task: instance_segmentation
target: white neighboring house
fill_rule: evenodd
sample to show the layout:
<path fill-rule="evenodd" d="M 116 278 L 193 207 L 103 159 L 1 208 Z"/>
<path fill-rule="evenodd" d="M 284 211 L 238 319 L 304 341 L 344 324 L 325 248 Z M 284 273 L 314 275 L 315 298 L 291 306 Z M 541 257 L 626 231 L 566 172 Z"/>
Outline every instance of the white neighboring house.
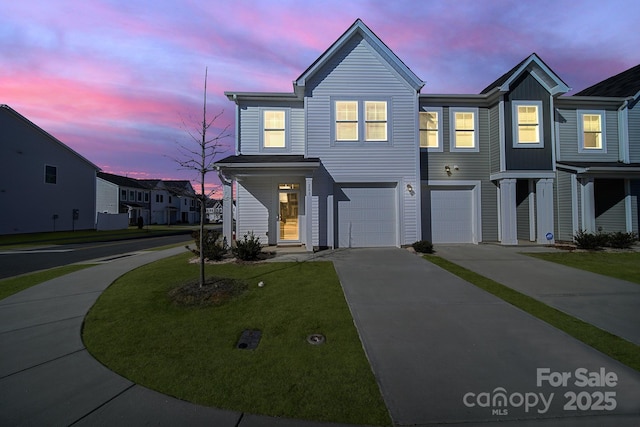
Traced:
<path fill-rule="evenodd" d="M 97 183 L 96 181 L 97 193 L 96 208 L 98 213 L 121 214 L 126 213 L 129 219 L 128 221 L 129 225 L 137 225 L 138 218 L 142 217 L 144 224 L 150 224 L 150 190 L 136 179 L 118 175 L 101 172 L 97 173 Z"/>
<path fill-rule="evenodd" d="M 151 224 L 172 224 L 181 223 L 194 224 L 199 222 L 199 207 L 195 191 L 189 181 L 179 181 L 153 179 L 137 180 L 150 191 L 150 198 Z"/>
<path fill-rule="evenodd" d="M 223 206 L 224 200 L 220 199 L 221 200 L 211 199 L 207 201 L 206 216 L 207 220 L 211 223 L 221 223 L 223 219 Z M 235 200 L 233 203 L 233 217 L 235 221 L 235 209 L 236 211 Z"/>
<path fill-rule="evenodd" d="M 1 104 L 0 109 L 0 190 L 0 234 L 10 234 L 87 229 L 95 229 L 96 195 L 96 175 L 98 167 L 7 105 Z"/>

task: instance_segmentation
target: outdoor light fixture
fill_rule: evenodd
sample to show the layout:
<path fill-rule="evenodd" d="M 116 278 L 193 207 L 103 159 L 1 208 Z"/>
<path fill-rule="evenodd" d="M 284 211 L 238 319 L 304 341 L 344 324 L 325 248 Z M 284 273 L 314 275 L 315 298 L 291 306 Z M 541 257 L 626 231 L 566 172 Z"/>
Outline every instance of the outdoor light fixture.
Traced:
<path fill-rule="evenodd" d="M 451 169 L 449 165 L 445 165 L 445 171 L 449 177 L 451 174 Z"/>
<path fill-rule="evenodd" d="M 407 191 L 412 195 L 416 194 L 415 193 L 413 188 L 411 184 L 407 184 L 406 187 Z"/>

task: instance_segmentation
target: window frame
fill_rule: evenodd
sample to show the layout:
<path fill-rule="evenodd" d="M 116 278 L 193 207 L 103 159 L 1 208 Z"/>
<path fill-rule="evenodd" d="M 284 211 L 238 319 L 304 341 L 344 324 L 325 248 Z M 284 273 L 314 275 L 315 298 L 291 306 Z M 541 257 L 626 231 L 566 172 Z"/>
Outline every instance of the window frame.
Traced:
<path fill-rule="evenodd" d="M 356 100 L 335 100 L 332 102 L 333 110 L 333 119 L 334 141 L 339 143 L 350 142 L 356 142 L 360 141 L 360 106 L 360 102 Z M 348 103 L 355 104 L 356 110 L 356 117 L 355 121 L 351 120 L 338 120 L 338 103 Z M 355 123 L 355 134 L 356 134 L 354 139 L 338 139 L 338 127 L 339 123 Z"/>
<path fill-rule="evenodd" d="M 385 142 L 389 140 L 388 135 L 388 101 L 372 100 L 364 100 L 363 103 L 363 113 L 364 135 L 364 142 Z M 368 112 L 367 108 L 368 104 L 384 104 L 384 120 L 376 119 L 368 119 Z M 384 124 L 384 138 L 368 138 L 369 129 L 368 124 L 380 124 L 382 123 Z"/>
<path fill-rule="evenodd" d="M 260 135 L 259 137 L 260 151 L 277 152 L 286 152 L 290 151 L 290 108 L 282 107 L 263 107 L 259 109 L 260 121 Z M 284 129 L 277 128 L 267 129 L 266 126 L 265 116 L 267 112 L 282 112 L 284 115 Z M 284 146 L 269 147 L 265 145 L 266 140 L 265 136 L 267 131 L 284 131 Z"/>
<path fill-rule="evenodd" d="M 431 152 L 443 152 L 443 107 L 424 107 L 419 111 L 418 122 L 418 140 L 419 148 Z M 429 130 L 425 128 L 423 129 L 420 124 L 420 114 L 426 113 L 437 113 L 437 139 L 438 145 L 435 147 L 421 146 L 421 139 L 422 131 L 425 131 Z"/>
<path fill-rule="evenodd" d="M 606 110 L 577 110 L 577 121 L 578 143 L 578 153 L 589 153 L 600 154 L 607 153 L 606 142 Z M 584 145 L 585 140 L 584 137 L 584 116 L 588 116 L 586 115 L 600 116 L 600 124 L 601 146 L 600 148 L 589 148 Z"/>
<path fill-rule="evenodd" d="M 513 148 L 544 148 L 544 135 L 543 104 L 541 100 L 519 100 L 515 101 L 512 101 L 512 128 Z M 530 107 L 534 105 L 537 109 L 537 114 L 538 120 L 537 124 L 538 142 L 519 142 L 519 131 L 521 125 L 519 121 L 518 108 L 522 106 Z"/>
<path fill-rule="evenodd" d="M 58 181 L 58 167 L 53 165 L 48 164 L 44 164 L 44 183 L 46 184 L 57 185 Z M 53 168 L 53 174 L 49 173 L 49 168 Z"/>
<path fill-rule="evenodd" d="M 392 122 L 391 99 L 382 97 L 360 97 L 354 96 L 352 97 L 347 96 L 343 97 L 331 97 L 331 110 L 330 114 L 331 126 L 331 145 L 391 145 L 392 135 Z M 339 102 L 350 102 L 356 104 L 357 112 L 356 131 L 357 135 L 357 139 L 337 139 L 337 131 L 338 123 L 343 122 L 354 122 L 352 121 L 337 121 L 337 106 Z M 375 103 L 385 103 L 386 120 L 367 120 L 366 104 L 370 102 Z M 386 139 L 367 139 L 367 123 L 385 123 L 385 135 Z"/>
<path fill-rule="evenodd" d="M 452 152 L 479 152 L 479 108 L 475 107 L 456 107 L 454 108 L 450 108 L 449 115 L 450 138 L 449 151 Z M 474 126 L 473 135 L 474 147 L 456 147 L 456 131 L 457 133 L 455 117 L 456 113 L 472 113 Z"/>

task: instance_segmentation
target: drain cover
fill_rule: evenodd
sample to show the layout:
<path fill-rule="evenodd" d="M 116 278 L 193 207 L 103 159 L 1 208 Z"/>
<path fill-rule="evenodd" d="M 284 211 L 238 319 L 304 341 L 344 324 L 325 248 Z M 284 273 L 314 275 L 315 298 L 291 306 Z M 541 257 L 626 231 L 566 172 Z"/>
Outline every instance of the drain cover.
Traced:
<path fill-rule="evenodd" d="M 242 349 L 247 349 L 249 350 L 257 348 L 261 338 L 261 331 L 257 330 L 244 330 L 241 335 L 235 348 Z"/>
<path fill-rule="evenodd" d="M 315 345 L 319 345 L 325 343 L 325 339 L 324 335 L 320 334 L 312 334 L 307 337 L 307 342 L 310 344 Z"/>

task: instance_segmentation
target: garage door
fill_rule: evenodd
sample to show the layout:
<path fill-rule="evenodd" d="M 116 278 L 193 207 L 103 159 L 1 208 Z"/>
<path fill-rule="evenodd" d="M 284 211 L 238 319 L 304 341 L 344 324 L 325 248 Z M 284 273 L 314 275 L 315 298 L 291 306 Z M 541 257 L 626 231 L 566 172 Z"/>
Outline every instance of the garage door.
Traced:
<path fill-rule="evenodd" d="M 433 243 L 473 243 L 473 193 L 471 189 L 431 189 L 431 216 L 432 238 Z"/>
<path fill-rule="evenodd" d="M 397 246 L 396 231 L 397 227 L 396 216 L 397 205 L 396 198 L 396 184 L 380 185 L 356 185 L 351 184 L 339 186 L 336 195 L 338 216 L 337 227 L 338 247 L 368 247 Z"/>

